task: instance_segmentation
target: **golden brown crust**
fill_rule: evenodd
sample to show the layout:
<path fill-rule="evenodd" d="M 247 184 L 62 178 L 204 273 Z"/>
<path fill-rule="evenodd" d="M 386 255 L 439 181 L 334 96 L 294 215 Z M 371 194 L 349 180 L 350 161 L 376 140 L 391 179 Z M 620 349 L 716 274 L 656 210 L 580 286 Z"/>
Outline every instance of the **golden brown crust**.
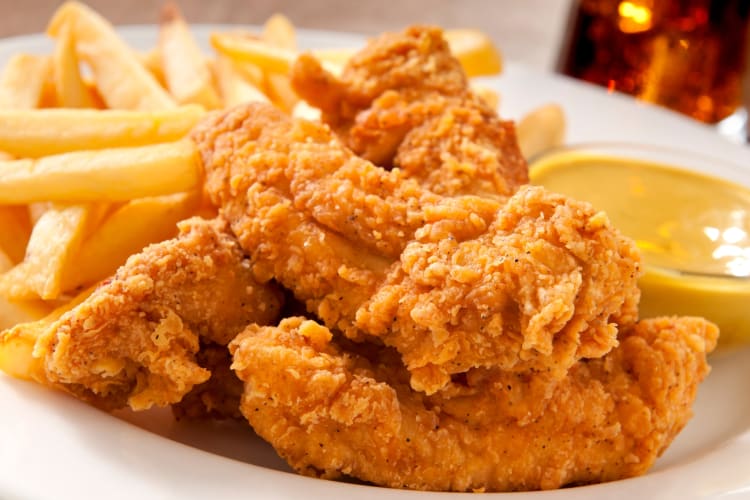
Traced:
<path fill-rule="evenodd" d="M 327 127 L 291 119 L 267 105 L 253 104 L 236 108 L 203 123 L 194 133 L 206 171 L 206 188 L 246 250 L 252 255 L 255 273 L 262 280 L 275 279 L 288 289 L 328 326 L 360 340 L 364 334 L 377 337 L 400 351 L 413 376 L 413 386 L 432 393 L 446 384 L 451 374 L 464 372 L 473 367 L 498 365 L 506 369 L 547 369 L 561 375 L 581 356 L 602 356 L 616 344 L 613 317 L 634 321 L 640 258 L 634 244 L 612 228 L 604 215 L 585 205 L 535 187 L 525 187 L 505 203 L 473 196 L 441 197 L 404 178 L 399 170 L 386 171 L 353 155 L 336 140 Z"/>
<path fill-rule="evenodd" d="M 635 247 L 611 227 L 606 217 L 588 205 L 535 187 L 525 187 L 509 199 L 483 234 L 471 240 L 459 241 L 430 224 L 425 226 L 401 254 L 399 266 L 394 267 L 377 291 L 357 312 L 356 326 L 398 349 L 412 374 L 412 386 L 430 392 L 445 384 L 450 374 L 466 372 L 469 368 L 494 366 L 519 371 L 530 369 L 543 370 L 562 378 L 575 360 L 584 357 L 600 357 L 617 345 L 615 317 L 625 324 L 635 322 L 640 257 Z"/>
<path fill-rule="evenodd" d="M 127 405 L 134 409 L 144 409 L 154 405 L 164 405 L 176 402 L 194 386 L 208 379 L 209 372 L 197 364 L 195 359 L 200 337 L 225 344 L 249 323 L 255 321 L 265 324 L 276 319 L 281 306 L 279 293 L 273 287 L 258 284 L 252 277 L 249 264 L 235 240 L 227 233 L 224 222 L 195 218 L 179 223 L 180 234 L 177 238 L 149 246 L 140 253 L 130 257 L 114 276 L 100 285 L 89 298 L 57 320 L 37 343 L 34 354 L 44 357 L 46 374 L 50 382 L 65 388 L 77 396 L 111 410 Z"/>
<path fill-rule="evenodd" d="M 451 53 L 439 28 L 416 26 L 399 33 L 385 34 L 372 41 L 349 61 L 340 79 L 327 73 L 311 54 L 300 56 L 293 69 L 292 81 L 297 91 L 310 103 L 321 108 L 323 121 L 331 126 L 347 147 L 363 158 L 385 167 L 398 167 L 428 190 L 445 195 L 470 194 L 493 197 L 509 196 L 528 181 L 527 165 L 516 143 L 513 123 L 501 121 L 495 112 L 469 90 L 467 79 L 459 63 Z"/>
<path fill-rule="evenodd" d="M 424 26 L 413 26 L 398 34 L 386 34 L 369 41 L 368 45 L 349 59 L 340 80 L 344 85 L 335 88 L 337 99 L 330 99 L 331 105 L 323 106 L 326 113 L 325 121 L 330 123 L 334 129 L 351 120 L 387 90 L 417 90 L 429 93 L 433 92 L 448 95 L 463 93 L 468 86 L 467 79 L 457 59 L 452 56 L 440 28 Z M 292 68 L 292 83 L 299 96 L 313 104 L 327 97 L 327 93 L 335 79 L 331 79 L 331 75 L 320 72 L 320 65 L 315 63 L 314 57 L 308 54 L 301 57 L 302 63 Z M 318 85 L 308 85 L 308 80 Z M 307 75 L 317 75 L 314 79 Z"/>
<path fill-rule="evenodd" d="M 621 344 L 604 358 L 576 363 L 568 376 L 551 388 L 516 377 L 511 386 L 506 373 L 492 371 L 461 381 L 462 388 L 448 400 L 439 395 L 427 397 L 408 388 L 402 368 L 387 355 L 375 362 L 341 347 L 326 328 L 301 318 L 289 318 L 276 327 L 250 327 L 233 341 L 234 369 L 246 383 L 241 410 L 256 430 L 300 473 L 331 478 L 345 474 L 386 486 L 436 490 L 485 491 L 548 489 L 569 485 L 615 480 L 645 473 L 689 419 L 697 385 L 708 373 L 705 355 L 714 348 L 718 332 L 714 326 L 698 318 L 663 318 L 643 321 L 621 332 Z M 521 401 L 532 401 L 548 392 L 546 409 L 534 420 L 520 420 L 517 414 L 506 412 L 511 394 L 522 394 Z"/>

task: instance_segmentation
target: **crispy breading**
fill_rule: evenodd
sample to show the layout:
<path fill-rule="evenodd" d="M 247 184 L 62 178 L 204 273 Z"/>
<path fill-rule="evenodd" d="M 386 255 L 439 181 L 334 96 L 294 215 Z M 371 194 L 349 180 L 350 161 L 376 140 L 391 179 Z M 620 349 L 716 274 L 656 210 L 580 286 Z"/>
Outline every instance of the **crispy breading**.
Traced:
<path fill-rule="evenodd" d="M 275 279 L 288 289 L 328 326 L 356 339 L 375 336 L 399 351 L 412 375 L 412 387 L 431 393 L 448 384 L 451 375 L 477 367 L 497 366 L 516 370 L 551 370 L 561 377 L 578 358 L 602 356 L 616 344 L 615 321 L 635 320 L 641 257 L 631 241 L 612 228 L 606 216 L 589 205 L 527 185 L 505 203 L 474 196 L 442 197 L 425 190 L 398 170 L 387 171 L 361 159 L 342 146 L 326 126 L 291 119 L 271 106 L 255 103 L 208 118 L 193 133 L 206 169 L 206 189 L 253 261 L 253 268 L 260 281 Z"/>
<path fill-rule="evenodd" d="M 292 81 L 295 89 L 302 98 L 314 105 L 319 106 L 333 128 L 350 125 L 358 113 L 368 108 L 372 102 L 388 90 L 455 95 L 464 94 L 469 84 L 458 59 L 453 57 L 439 27 L 413 26 L 398 34 L 385 34 L 369 41 L 366 47 L 352 56 L 345 67 L 340 79 L 326 73 L 321 73 L 322 68 L 311 55 L 302 55 L 292 70 Z M 326 99 L 333 94 L 334 99 Z"/>
<path fill-rule="evenodd" d="M 715 346 L 718 332 L 715 326 L 699 318 L 663 318 L 643 321 L 620 332 L 620 345 L 603 358 L 576 363 L 567 377 L 552 388 L 545 411 L 529 422 L 505 412 L 509 393 L 524 394 L 522 401 L 539 396 L 537 388 L 519 378 L 510 386 L 502 373 L 492 369 L 481 376 L 462 380 L 464 395 L 444 400 L 440 396 L 426 397 L 408 387 L 402 368 L 387 355 L 375 362 L 341 347 L 327 328 L 304 318 L 289 318 L 276 327 L 249 327 L 231 343 L 235 370 L 246 383 L 241 410 L 254 428 L 301 474 L 332 478 L 348 475 L 382 485 L 432 490 L 491 491 L 544 489 L 612 480 L 644 474 L 689 419 L 697 385 L 709 372 L 705 357 Z"/>
<path fill-rule="evenodd" d="M 438 27 L 411 27 L 402 33 L 381 35 L 349 61 L 340 79 L 326 72 L 312 54 L 301 55 L 293 68 L 292 81 L 296 89 L 309 103 L 322 109 L 322 120 L 330 125 L 345 144 L 360 156 L 382 166 L 400 168 L 427 189 L 445 195 L 469 194 L 493 197 L 512 195 L 521 185 L 528 183 L 526 163 L 516 143 L 514 123 L 500 120 L 495 111 L 471 91 L 460 64 L 453 56 Z"/>
<path fill-rule="evenodd" d="M 250 322 L 266 324 L 276 320 L 281 306 L 281 295 L 272 285 L 262 285 L 253 279 L 248 261 L 237 243 L 227 232 L 224 222 L 193 218 L 179 224 L 180 234 L 174 239 L 148 246 L 141 253 L 131 256 L 112 278 L 105 281 L 84 301 L 52 324 L 37 342 L 33 354 L 44 359 L 45 374 L 49 382 L 101 407 L 113 409 L 127 405 L 136 410 L 178 402 L 195 385 L 206 381 L 211 374 L 195 362 L 201 338 L 225 345 Z"/>

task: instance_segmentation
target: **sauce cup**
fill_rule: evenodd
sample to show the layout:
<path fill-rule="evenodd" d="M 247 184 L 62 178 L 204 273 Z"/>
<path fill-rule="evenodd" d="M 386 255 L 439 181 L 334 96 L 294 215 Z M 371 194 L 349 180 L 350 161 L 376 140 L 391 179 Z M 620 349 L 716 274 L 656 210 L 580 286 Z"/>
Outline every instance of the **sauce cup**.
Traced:
<path fill-rule="evenodd" d="M 716 323 L 721 331 L 720 342 L 725 346 L 750 342 L 750 168 L 745 168 L 706 156 L 661 147 L 612 143 L 574 146 L 556 149 L 530 161 L 531 182 L 588 202 L 607 213 L 614 226 L 635 240 L 643 255 L 645 272 L 639 283 L 642 292 L 640 318 L 668 315 L 702 316 Z"/>

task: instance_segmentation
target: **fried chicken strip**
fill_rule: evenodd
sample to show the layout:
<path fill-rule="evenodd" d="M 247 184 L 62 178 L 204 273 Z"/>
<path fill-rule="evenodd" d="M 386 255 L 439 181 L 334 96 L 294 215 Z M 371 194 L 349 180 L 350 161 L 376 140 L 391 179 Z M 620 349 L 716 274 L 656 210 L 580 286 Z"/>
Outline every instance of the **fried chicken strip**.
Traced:
<path fill-rule="evenodd" d="M 135 411 L 177 402 L 196 385 L 206 381 L 211 373 L 195 361 L 201 338 L 224 346 L 250 322 L 265 324 L 276 321 L 281 305 L 280 293 L 272 285 L 261 285 L 252 278 L 249 262 L 221 219 L 210 222 L 194 217 L 179 224 L 180 234 L 174 239 L 151 245 L 138 254 L 131 256 L 112 278 L 102 283 L 87 299 L 53 323 L 37 341 L 34 351 L 36 357 L 43 358 L 45 382 L 68 391 L 82 399 L 109 410 L 129 405 Z"/>
<path fill-rule="evenodd" d="M 270 106 L 252 103 L 209 118 L 193 134 L 204 161 L 207 193 L 229 221 L 243 248 L 251 255 L 256 276 L 263 282 L 273 278 L 289 289 L 328 326 L 359 340 L 374 336 L 398 350 L 412 375 L 412 387 L 431 393 L 448 384 L 451 375 L 482 366 L 498 366 L 504 369 L 553 371 L 561 377 L 579 357 L 600 357 L 617 344 L 615 322 L 635 321 L 640 257 L 633 243 L 611 227 L 606 217 L 589 206 L 535 187 L 524 187 L 504 204 L 475 196 L 443 197 L 427 191 L 397 170 L 387 171 L 361 159 L 342 146 L 327 127 L 303 121 L 293 121 Z"/>
<path fill-rule="evenodd" d="M 494 110 L 470 91 L 467 79 L 459 62 L 452 54 L 439 28 L 414 26 L 401 33 L 384 34 L 373 40 L 349 61 L 340 79 L 327 72 L 312 54 L 302 54 L 293 67 L 292 82 L 297 92 L 311 104 L 322 109 L 322 117 L 355 153 L 381 166 L 402 168 L 409 178 L 417 179 L 423 187 L 436 193 L 448 195 L 469 194 L 493 197 L 511 195 L 522 185 L 528 183 L 526 163 L 517 145 L 513 123 L 500 120 Z"/>
<path fill-rule="evenodd" d="M 289 318 L 276 327 L 249 327 L 232 342 L 233 367 L 245 384 L 241 410 L 250 423 L 299 473 L 330 478 L 348 475 L 381 485 L 420 489 L 465 491 L 478 490 L 495 491 L 549 489 L 568 485 L 615 480 L 644 473 L 689 420 L 697 385 L 710 371 L 704 356 L 716 346 L 717 327 L 699 318 L 664 318 L 642 321 L 620 332 L 620 345 L 603 358 L 576 363 L 554 391 L 544 414 L 526 424 L 505 413 L 499 403 L 512 390 L 536 392 L 529 384 L 520 389 L 507 386 L 500 373 L 490 373 L 476 381 L 463 381 L 477 396 L 451 399 L 453 406 L 445 406 L 445 401 L 413 391 L 398 364 L 378 363 L 341 348 L 328 329 L 304 318 Z"/>

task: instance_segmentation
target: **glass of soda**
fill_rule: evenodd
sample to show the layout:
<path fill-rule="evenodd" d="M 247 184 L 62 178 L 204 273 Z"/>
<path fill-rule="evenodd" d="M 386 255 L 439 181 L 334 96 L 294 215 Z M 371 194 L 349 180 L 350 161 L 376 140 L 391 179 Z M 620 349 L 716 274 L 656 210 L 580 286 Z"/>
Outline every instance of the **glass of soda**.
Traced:
<path fill-rule="evenodd" d="M 558 63 L 558 70 L 567 75 L 635 96 L 640 99 L 667 107 L 706 123 L 719 123 L 743 109 L 743 77 L 747 63 L 750 19 L 750 0 L 574 0 L 565 39 Z"/>

